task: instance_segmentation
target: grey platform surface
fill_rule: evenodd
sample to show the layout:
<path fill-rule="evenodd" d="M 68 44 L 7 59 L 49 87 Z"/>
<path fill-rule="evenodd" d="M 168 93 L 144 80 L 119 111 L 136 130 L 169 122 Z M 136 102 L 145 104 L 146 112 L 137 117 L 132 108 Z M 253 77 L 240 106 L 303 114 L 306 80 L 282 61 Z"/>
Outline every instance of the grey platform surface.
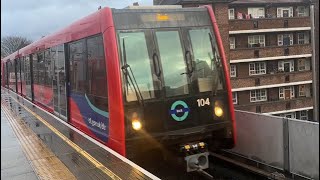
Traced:
<path fill-rule="evenodd" d="M 23 151 L 21 146 L 8 121 L 7 117 L 3 112 L 2 107 L 1 109 L 1 179 L 20 180 L 36 180 L 38 179 L 28 160 Z"/>

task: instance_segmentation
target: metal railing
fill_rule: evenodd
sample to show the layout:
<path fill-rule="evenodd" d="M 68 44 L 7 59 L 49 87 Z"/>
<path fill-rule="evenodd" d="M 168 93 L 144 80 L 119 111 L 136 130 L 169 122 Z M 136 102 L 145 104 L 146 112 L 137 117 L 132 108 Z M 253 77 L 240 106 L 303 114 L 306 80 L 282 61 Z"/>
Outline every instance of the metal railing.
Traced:
<path fill-rule="evenodd" d="M 241 111 L 236 110 L 237 139 L 237 145 L 230 151 L 243 156 L 248 159 L 256 161 L 265 165 L 285 171 L 302 177 L 306 177 L 312 179 L 319 179 L 319 123 L 286 118 Z"/>

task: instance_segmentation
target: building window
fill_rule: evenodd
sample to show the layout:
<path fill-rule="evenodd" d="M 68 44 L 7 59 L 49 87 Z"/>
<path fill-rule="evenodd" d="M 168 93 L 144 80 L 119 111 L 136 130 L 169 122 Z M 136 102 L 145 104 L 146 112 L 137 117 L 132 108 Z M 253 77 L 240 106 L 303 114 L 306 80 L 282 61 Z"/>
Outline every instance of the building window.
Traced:
<path fill-rule="evenodd" d="M 236 65 L 230 65 L 230 77 L 236 77 Z"/>
<path fill-rule="evenodd" d="M 249 47 L 264 47 L 265 45 L 265 35 L 254 35 L 252 36 L 248 36 L 248 43 Z"/>
<path fill-rule="evenodd" d="M 251 15 L 252 18 L 264 18 L 265 16 L 265 9 L 262 7 L 258 7 L 256 8 L 248 8 L 248 14 Z"/>
<path fill-rule="evenodd" d="M 266 74 L 266 63 L 264 62 L 258 62 L 256 63 L 249 63 L 249 75 L 255 75 Z"/>
<path fill-rule="evenodd" d="M 228 9 L 229 20 L 234 19 L 235 19 L 235 12 L 233 8 L 232 9 Z"/>
<path fill-rule="evenodd" d="M 284 88 L 279 88 L 279 99 L 284 99 Z"/>
<path fill-rule="evenodd" d="M 297 34 L 298 44 L 308 44 L 309 42 L 309 37 L 307 32 L 302 32 L 304 33 L 299 33 Z"/>
<path fill-rule="evenodd" d="M 280 7 L 278 8 L 277 9 L 277 17 L 293 17 L 293 7 Z"/>
<path fill-rule="evenodd" d="M 301 97 L 305 97 L 306 96 L 306 92 L 305 85 L 299 85 L 299 96 Z"/>
<path fill-rule="evenodd" d="M 232 101 L 233 99 L 233 104 L 237 104 L 238 103 L 237 100 L 237 92 L 232 92 L 232 97 L 233 97 Z"/>
<path fill-rule="evenodd" d="M 281 72 L 293 72 L 294 70 L 294 60 L 289 60 L 287 61 L 278 61 L 278 70 Z"/>
<path fill-rule="evenodd" d="M 302 110 L 304 111 L 300 111 L 300 119 L 303 120 L 308 120 L 308 114 L 306 110 Z"/>
<path fill-rule="evenodd" d="M 235 37 L 229 37 L 230 49 L 235 49 Z"/>
<path fill-rule="evenodd" d="M 278 35 L 278 46 L 284 46 L 293 45 L 293 34 L 282 34 Z"/>
<path fill-rule="evenodd" d="M 285 87 L 280 87 L 279 90 L 279 99 L 290 99 L 294 98 L 294 87 L 292 86 L 289 86 Z"/>
<path fill-rule="evenodd" d="M 257 90 L 251 90 L 250 93 L 250 102 L 256 102 L 263 101 L 267 101 L 267 90 L 265 89 L 259 89 Z"/>
<path fill-rule="evenodd" d="M 300 17 L 304 17 L 309 16 L 309 8 L 304 6 L 298 6 L 297 9 L 297 16 Z"/>
<path fill-rule="evenodd" d="M 299 33 L 297 34 L 298 38 L 298 44 L 305 44 L 305 33 Z"/>
<path fill-rule="evenodd" d="M 299 59 L 298 62 L 298 69 L 299 71 L 303 71 L 306 70 L 305 63 L 306 65 L 305 60 L 306 59 Z"/>

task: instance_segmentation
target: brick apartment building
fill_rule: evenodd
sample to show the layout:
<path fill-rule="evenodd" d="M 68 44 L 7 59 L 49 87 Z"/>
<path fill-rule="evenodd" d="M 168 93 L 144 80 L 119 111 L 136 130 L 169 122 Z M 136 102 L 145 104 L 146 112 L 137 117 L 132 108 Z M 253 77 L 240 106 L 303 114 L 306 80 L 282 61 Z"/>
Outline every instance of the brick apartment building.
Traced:
<path fill-rule="evenodd" d="M 310 2 L 303 0 L 197 0 L 154 0 L 154 5 L 181 5 L 185 7 L 199 6 L 205 4 L 211 4 L 215 13 L 224 45 L 227 57 L 230 63 L 230 72 L 235 109 L 247 111 L 277 115 L 306 120 L 312 120 L 313 112 L 312 83 L 312 55 L 311 32 Z"/>

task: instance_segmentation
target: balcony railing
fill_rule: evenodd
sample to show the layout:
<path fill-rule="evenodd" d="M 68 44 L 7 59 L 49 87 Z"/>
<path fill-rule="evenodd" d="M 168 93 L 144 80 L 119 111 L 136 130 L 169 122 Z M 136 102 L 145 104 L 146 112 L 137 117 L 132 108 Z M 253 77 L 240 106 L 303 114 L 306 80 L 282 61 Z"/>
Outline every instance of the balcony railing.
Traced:
<path fill-rule="evenodd" d="M 256 75 L 252 76 L 232 78 L 231 80 L 231 84 L 233 89 L 238 88 L 252 87 L 259 86 L 270 85 L 277 84 L 281 84 L 285 83 L 294 82 L 307 81 L 312 79 L 312 71 L 308 70 L 309 71 L 304 71 L 284 72 L 280 72 L 272 74 Z"/>
<path fill-rule="evenodd" d="M 293 55 L 310 54 L 312 53 L 312 48 L 311 44 L 294 44 L 296 45 L 284 46 L 269 46 L 259 47 L 245 48 L 241 48 L 231 49 L 230 52 L 230 58 L 231 60 L 244 59 L 261 58 L 266 57 L 287 56 Z"/>
<path fill-rule="evenodd" d="M 229 31 L 247 30 L 260 29 L 264 29 L 285 28 L 306 27 L 311 27 L 311 24 L 310 17 L 292 17 L 288 18 L 266 18 L 246 19 L 239 19 L 229 20 Z"/>
<path fill-rule="evenodd" d="M 273 112 L 280 111 L 284 111 L 292 109 L 296 109 L 308 107 L 312 107 L 313 105 L 313 98 L 311 97 L 298 97 L 300 98 L 295 98 L 286 100 L 270 101 L 260 102 L 256 103 L 252 103 L 243 105 L 235 105 L 235 109 L 245 111 L 256 112 L 258 108 L 262 114 L 263 113 Z"/>

